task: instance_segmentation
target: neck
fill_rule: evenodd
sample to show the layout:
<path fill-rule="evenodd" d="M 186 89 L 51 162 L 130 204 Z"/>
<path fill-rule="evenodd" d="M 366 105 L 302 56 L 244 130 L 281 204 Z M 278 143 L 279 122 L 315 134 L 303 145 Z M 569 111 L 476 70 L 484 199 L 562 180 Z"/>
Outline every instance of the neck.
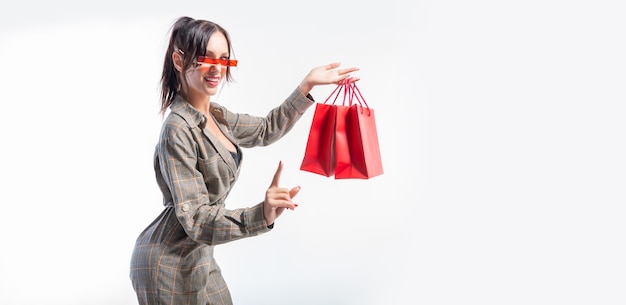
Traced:
<path fill-rule="evenodd" d="M 194 108 L 208 116 L 209 115 L 210 101 L 210 96 L 208 95 L 195 95 L 191 94 L 191 95 L 188 94 L 185 98 Z"/>

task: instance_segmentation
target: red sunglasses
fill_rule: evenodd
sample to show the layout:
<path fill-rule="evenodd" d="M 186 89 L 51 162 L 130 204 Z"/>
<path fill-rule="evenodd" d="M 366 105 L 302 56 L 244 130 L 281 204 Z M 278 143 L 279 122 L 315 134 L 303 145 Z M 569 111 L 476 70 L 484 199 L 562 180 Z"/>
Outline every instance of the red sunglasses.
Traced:
<path fill-rule="evenodd" d="M 204 56 L 198 56 L 196 62 L 200 64 L 203 63 L 214 65 L 220 64 L 221 66 L 236 67 L 237 65 L 237 60 L 226 59 L 218 58 L 212 58 Z"/>

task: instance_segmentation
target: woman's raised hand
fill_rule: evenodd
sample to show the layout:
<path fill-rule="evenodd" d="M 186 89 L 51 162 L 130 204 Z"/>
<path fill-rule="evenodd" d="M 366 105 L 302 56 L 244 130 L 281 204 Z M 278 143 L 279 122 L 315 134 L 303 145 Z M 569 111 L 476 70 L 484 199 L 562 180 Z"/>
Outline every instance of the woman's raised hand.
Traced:
<path fill-rule="evenodd" d="M 279 164 L 270 186 L 266 192 L 263 208 L 265 219 L 268 225 L 272 225 L 276 219 L 281 215 L 285 208 L 293 210 L 299 205 L 293 203 L 291 199 L 297 195 L 301 188 L 297 186 L 291 189 L 283 188 L 279 186 L 280 177 L 283 165 L 281 160 Z"/>
<path fill-rule="evenodd" d="M 341 64 L 336 62 L 317 67 L 311 70 L 304 78 L 299 86 L 301 92 L 306 96 L 311 91 L 313 87 L 317 85 L 333 84 L 338 84 L 346 79 L 350 82 L 356 82 L 360 78 L 350 77 L 350 73 L 360 70 L 356 67 L 337 69 Z"/>

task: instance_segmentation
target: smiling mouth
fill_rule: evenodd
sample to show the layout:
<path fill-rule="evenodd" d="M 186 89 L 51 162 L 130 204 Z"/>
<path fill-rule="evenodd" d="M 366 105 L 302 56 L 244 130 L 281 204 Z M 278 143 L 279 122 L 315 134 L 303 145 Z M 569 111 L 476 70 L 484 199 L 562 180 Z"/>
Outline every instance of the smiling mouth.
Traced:
<path fill-rule="evenodd" d="M 219 83 L 220 77 L 218 76 L 209 76 L 204 78 L 205 82 L 206 82 L 211 86 L 217 86 Z"/>

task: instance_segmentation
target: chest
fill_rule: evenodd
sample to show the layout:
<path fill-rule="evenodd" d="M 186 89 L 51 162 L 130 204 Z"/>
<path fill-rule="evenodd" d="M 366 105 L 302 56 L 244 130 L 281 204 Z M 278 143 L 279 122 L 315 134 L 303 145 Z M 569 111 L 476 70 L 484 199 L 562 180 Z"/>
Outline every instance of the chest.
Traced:
<path fill-rule="evenodd" d="M 224 133 L 213 120 L 209 119 L 205 127 L 207 133 L 211 135 L 222 145 L 230 152 L 234 153 L 238 151 L 237 150 L 234 144 L 226 137 Z"/>

